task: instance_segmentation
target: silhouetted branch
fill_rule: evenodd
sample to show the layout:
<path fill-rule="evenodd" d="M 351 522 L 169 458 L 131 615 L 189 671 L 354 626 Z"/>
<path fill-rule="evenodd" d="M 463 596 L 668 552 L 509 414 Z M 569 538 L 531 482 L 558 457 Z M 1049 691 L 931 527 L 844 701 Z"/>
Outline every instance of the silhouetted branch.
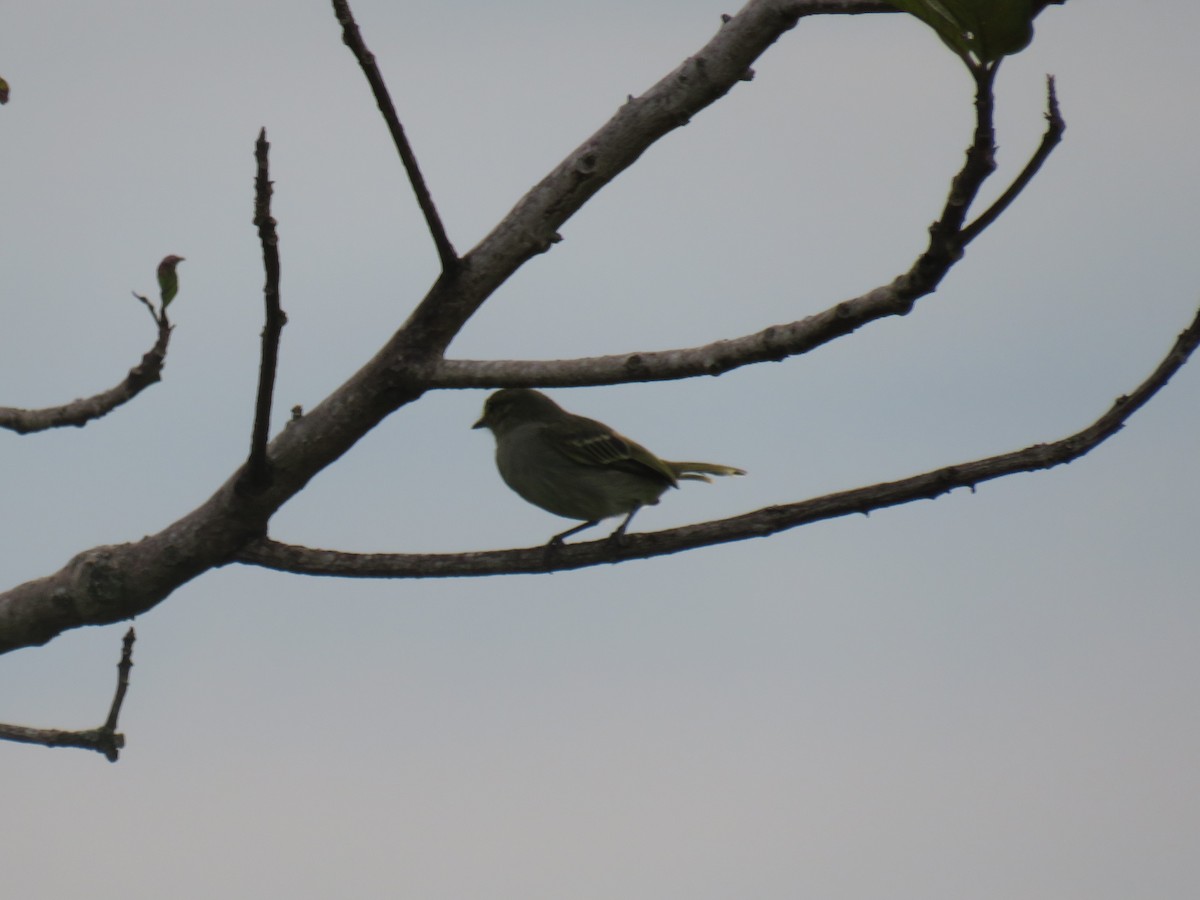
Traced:
<path fill-rule="evenodd" d="M 1047 109 L 1045 116 L 1048 125 L 1037 150 L 1011 185 L 989 208 L 971 223 L 962 229 L 961 239 L 964 245 L 970 242 L 997 219 L 1009 206 L 1031 181 L 1062 138 L 1066 125 L 1059 108 L 1053 76 L 1047 76 Z"/>
<path fill-rule="evenodd" d="M 118 681 L 110 711 L 103 728 L 111 732 L 115 731 L 121 710 L 130 682 L 129 676 L 133 665 L 132 658 L 132 649 L 136 636 L 134 629 L 130 626 L 123 640 L 123 650 L 121 659 L 118 665 Z"/>
<path fill-rule="evenodd" d="M 1152 374 L 1128 395 L 1119 397 L 1108 411 L 1083 430 L 1054 442 L 946 467 L 896 481 L 839 492 L 799 502 L 775 505 L 731 518 L 650 533 L 626 534 L 623 543 L 601 540 L 564 545 L 548 551 L 547 547 L 451 554 L 361 554 L 288 545 L 264 538 L 251 543 L 235 556 L 236 561 L 299 574 L 367 578 L 423 578 L 549 572 L 665 555 L 709 545 L 769 535 L 810 523 L 936 497 L 962 487 L 974 489 L 978 484 L 1016 473 L 1046 469 L 1078 459 L 1120 430 L 1126 421 L 1169 381 L 1200 343 L 1200 311 Z"/>
<path fill-rule="evenodd" d="M 819 12 L 845 13 L 895 11 L 884 3 L 786 0 L 751 0 L 737 15 L 727 18 L 710 41 L 638 97 L 633 97 L 535 186 L 464 259 L 452 277 L 440 277 L 394 336 L 337 390 L 288 424 L 270 443 L 271 479 L 257 491 L 243 491 L 236 473 L 197 508 L 161 530 L 135 541 L 94 547 L 78 553 L 58 571 L 0 592 L 0 652 L 45 643 L 69 628 L 117 621 L 146 612 L 192 578 L 235 560 L 265 565 L 274 543 L 259 543 L 273 514 L 387 416 L 434 386 L 445 349 L 475 312 L 523 264 L 558 240 L 557 229 L 653 144 L 744 81 L 754 61 L 803 15 Z M 580 544 L 562 548 L 551 561 L 557 569 L 670 552 L 777 531 L 820 518 L 900 503 L 1002 475 L 1067 461 L 1040 457 L 1046 447 L 985 460 L 898 482 L 791 505 L 776 506 L 735 519 L 655 534 L 633 536 L 619 548 Z M 855 328 L 858 315 L 905 314 L 919 297 L 932 290 L 963 252 L 962 217 L 990 168 L 990 108 L 980 106 L 971 150 L 940 219 L 931 230 L 930 246 L 911 270 L 884 287 L 819 314 L 809 326 L 797 322 L 789 339 L 812 342 Z M 546 568 L 546 554 L 539 550 L 421 557 L 422 565 L 444 568 L 439 574 L 465 574 L 463 560 L 483 560 L 486 571 L 532 571 Z M 776 328 L 752 336 L 763 358 L 783 358 Z M 649 380 L 663 375 L 646 370 L 620 380 Z M 623 364 L 635 367 L 642 361 L 626 356 Z M 990 104 L 990 81 L 984 99 Z"/>
<path fill-rule="evenodd" d="M 120 384 L 95 396 L 75 400 L 60 406 L 34 410 L 0 407 L 0 427 L 24 434 L 65 426 L 81 427 L 94 420 L 102 417 L 131 400 L 146 388 L 160 380 L 172 328 L 164 315 L 160 316 L 151 308 L 157 327 L 157 338 L 153 346 Z"/>
<path fill-rule="evenodd" d="M 960 253 L 962 244 L 959 240 L 964 219 L 983 184 L 995 170 L 994 94 L 993 88 L 999 64 L 995 63 L 985 67 L 970 70 L 976 82 L 975 102 L 976 118 L 973 139 L 966 152 L 963 166 L 953 179 L 941 216 L 930 226 L 931 242 L 927 255 L 937 254 L 943 241 L 951 253 Z"/>
<path fill-rule="evenodd" d="M 555 360 L 469 360 L 445 359 L 436 364 L 427 379 L 429 388 L 560 387 L 674 380 L 703 375 L 718 375 L 751 364 L 781 360 L 800 355 L 884 317 L 907 314 L 914 306 L 913 282 L 907 273 L 891 283 L 854 298 L 843 301 L 821 312 L 793 322 L 773 325 L 754 333 L 694 347 L 651 351 L 636 351 L 602 356 Z"/>
<path fill-rule="evenodd" d="M 996 220 L 1026 186 L 1060 140 L 1064 126 L 1050 81 L 1046 135 L 1018 178 L 991 208 L 965 229 L 962 222 L 982 186 L 994 170 L 994 66 L 976 73 L 976 125 L 962 168 L 954 176 L 938 219 L 930 226 L 930 244 L 908 271 L 887 284 L 801 320 L 772 326 L 752 334 L 690 348 L 655 351 L 637 351 L 605 356 L 564 360 L 442 360 L 435 363 L 426 383 L 433 388 L 498 387 L 558 387 L 669 380 L 704 375 L 717 375 L 747 365 L 797 356 L 850 333 L 875 320 L 909 313 L 919 299 L 931 293 L 962 256 L 965 245 Z"/>
<path fill-rule="evenodd" d="M 116 731 L 119 715 L 129 684 L 129 674 L 132 667 L 132 649 L 136 636 L 132 626 L 123 638 L 123 651 L 118 667 L 118 679 L 117 686 L 106 722 L 100 728 L 78 731 L 69 731 L 58 729 L 42 729 L 0 724 L 0 739 L 17 742 L 36 744 L 49 747 L 69 747 L 93 750 L 102 753 L 111 762 L 116 762 L 125 743 L 124 735 Z"/>
<path fill-rule="evenodd" d="M 435 205 L 421 173 L 414 153 L 403 129 L 374 56 L 366 46 L 349 6 L 348 0 L 332 0 L 335 14 L 343 29 L 343 41 L 353 52 L 369 83 L 377 103 L 390 132 L 435 244 L 444 274 L 452 274 L 461 261 L 447 235 Z"/>
<path fill-rule="evenodd" d="M 262 334 L 260 369 L 250 452 L 242 486 L 253 489 L 263 487 L 270 479 L 267 449 L 281 330 L 286 323 L 286 316 L 281 308 L 279 287 L 280 269 L 276 223 L 271 214 L 272 183 L 269 176 L 269 144 L 262 129 L 256 143 L 256 193 L 254 223 L 258 231 L 263 256 L 265 275 L 264 294 L 265 322 Z"/>

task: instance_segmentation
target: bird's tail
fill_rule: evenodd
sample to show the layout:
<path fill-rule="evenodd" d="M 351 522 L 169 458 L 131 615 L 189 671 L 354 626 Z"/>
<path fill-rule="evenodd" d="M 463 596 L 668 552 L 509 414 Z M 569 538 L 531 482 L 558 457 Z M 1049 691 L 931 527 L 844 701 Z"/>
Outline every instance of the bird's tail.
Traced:
<path fill-rule="evenodd" d="M 668 461 L 667 464 L 679 480 L 696 480 L 711 482 L 709 475 L 725 476 L 740 475 L 745 475 L 746 471 L 739 468 L 724 465 L 699 462 L 684 462 Z"/>

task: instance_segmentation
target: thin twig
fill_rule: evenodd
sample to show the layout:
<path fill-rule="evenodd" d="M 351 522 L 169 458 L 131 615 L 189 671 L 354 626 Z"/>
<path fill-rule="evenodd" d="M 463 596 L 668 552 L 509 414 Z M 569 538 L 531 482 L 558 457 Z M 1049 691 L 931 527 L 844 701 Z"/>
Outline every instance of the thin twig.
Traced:
<path fill-rule="evenodd" d="M 962 229 L 961 240 L 964 245 L 970 242 L 997 219 L 1019 195 L 1038 172 L 1057 144 L 1061 141 L 1066 126 L 1060 111 L 1056 94 L 1054 76 L 1047 75 L 1047 110 L 1045 114 L 1047 126 L 1039 146 L 1022 171 L 1005 192 L 982 214 Z"/>
<path fill-rule="evenodd" d="M 78 731 L 71 731 L 59 729 L 46 729 L 0 724 L 0 739 L 22 743 L 29 743 L 49 747 L 68 747 L 91 750 L 101 753 L 111 762 L 116 762 L 125 743 L 124 735 L 116 731 L 119 715 L 129 684 L 129 676 L 132 665 L 132 648 L 137 635 L 131 626 L 123 638 L 123 650 L 118 666 L 118 677 L 117 686 L 106 723 L 98 728 Z"/>
<path fill-rule="evenodd" d="M 146 296 L 133 292 L 133 296 L 143 304 L 148 310 L 154 321 L 160 328 L 166 323 L 166 313 L 165 309 L 160 312 Z"/>
<path fill-rule="evenodd" d="M 118 682 L 108 717 L 103 727 L 111 731 L 115 731 L 119 716 L 130 681 L 130 672 L 133 666 L 132 657 L 132 651 L 136 636 L 134 628 L 130 626 L 123 640 L 123 651 L 118 667 Z"/>
<path fill-rule="evenodd" d="M 118 407 L 130 401 L 148 387 L 161 379 L 172 328 L 165 315 L 159 315 L 144 297 L 134 294 L 148 306 L 157 326 L 156 342 L 138 364 L 132 368 L 122 382 L 114 387 L 91 397 L 78 399 L 59 406 L 33 410 L 0 406 L 0 427 L 22 434 L 26 434 L 66 426 L 81 427 L 108 414 Z"/>
<path fill-rule="evenodd" d="M 269 176 L 269 143 L 262 128 L 256 143 L 256 191 L 254 223 L 257 228 L 262 249 L 265 274 L 264 294 L 265 322 L 262 334 L 260 369 L 250 453 L 242 487 L 260 488 L 269 482 L 270 476 L 267 449 L 280 336 L 287 317 L 281 309 L 279 285 L 280 269 L 276 223 L 271 214 L 272 183 Z"/>
<path fill-rule="evenodd" d="M 369 83 L 379 108 L 388 127 L 435 244 L 444 274 L 449 275 L 457 270 L 460 260 L 445 230 L 405 132 L 396 112 L 388 90 L 371 51 L 367 48 L 349 6 L 348 0 L 332 0 L 335 14 L 343 30 L 343 41 L 353 52 Z"/>

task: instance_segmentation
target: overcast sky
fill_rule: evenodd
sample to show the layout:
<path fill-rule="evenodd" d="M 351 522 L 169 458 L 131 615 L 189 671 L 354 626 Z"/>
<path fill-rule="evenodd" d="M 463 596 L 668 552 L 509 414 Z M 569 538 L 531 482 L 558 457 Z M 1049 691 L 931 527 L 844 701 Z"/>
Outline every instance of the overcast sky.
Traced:
<path fill-rule="evenodd" d="M 22 898 L 248 897 L 564 898 L 1051 900 L 1191 897 L 1200 892 L 1200 619 L 1198 359 L 1108 443 L 1071 466 L 759 540 L 578 573 L 437 582 L 315 580 L 235 566 L 200 577 L 140 619 L 121 760 L 0 743 L 0 864 L 7 893 Z M 366 85 L 322 0 L 215 0 L 205 3 L 9 3 L 0 37 L 0 70 L 13 92 L 0 114 L 0 405 L 52 406 L 115 384 L 153 342 L 153 325 L 129 291 L 153 292 L 155 263 L 166 253 L 185 255 L 164 382 L 87 429 L 0 438 L 4 588 L 58 570 L 76 551 L 151 534 L 201 504 L 245 456 L 251 422 L 263 276 L 252 220 L 253 138 L 268 128 L 286 307 L 276 427 L 295 403 L 311 408 L 375 352 L 436 277 L 436 256 Z M 1043 13 L 1032 48 L 1003 65 L 998 90 L 999 191 L 1025 161 L 1043 127 L 1045 73 L 1057 75 L 1067 138 L 1028 191 L 917 310 L 799 358 L 695 381 L 553 392 L 567 408 L 605 420 L 663 455 L 741 465 L 750 476 L 676 491 L 635 521 L 647 530 L 735 514 L 1054 440 L 1087 424 L 1149 373 L 1200 303 L 1196 169 L 1199 6 L 1076 0 Z M 470 358 L 548 358 L 689 346 L 804 317 L 890 280 L 918 254 L 970 135 L 970 81 L 959 64 L 918 21 L 898 15 L 808 20 L 782 38 L 727 97 L 660 142 L 562 228 L 563 242 L 523 267 L 469 324 L 450 353 Z M 620 107 L 700 48 L 735 7 L 705 0 L 464 2 L 354 2 L 457 248 L 470 249 L 522 194 Z M 520 501 L 497 477 L 489 434 L 472 430 L 486 391 L 436 392 L 390 418 L 272 520 L 278 540 L 358 551 L 449 551 L 535 545 L 568 523 Z M 0 659 L 0 721 L 81 729 L 102 721 L 110 699 L 124 625 L 80 630 Z"/>

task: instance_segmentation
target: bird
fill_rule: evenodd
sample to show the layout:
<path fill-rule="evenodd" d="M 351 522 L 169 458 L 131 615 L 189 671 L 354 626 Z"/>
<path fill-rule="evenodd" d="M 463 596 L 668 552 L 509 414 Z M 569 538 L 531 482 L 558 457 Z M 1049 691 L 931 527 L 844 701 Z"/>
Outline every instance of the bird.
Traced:
<path fill-rule="evenodd" d="M 662 494 L 682 480 L 712 481 L 708 476 L 746 475 L 744 470 L 730 466 L 699 462 L 679 462 L 660 459 L 646 448 L 598 421 L 568 412 L 543 393 L 527 388 L 504 388 L 493 393 L 486 400 L 481 418 L 472 427 L 491 429 L 496 441 L 496 465 L 504 482 L 523 499 L 555 515 L 584 522 L 549 538 L 548 546 L 560 546 L 564 539 L 615 515 L 625 517 L 608 539 L 620 543 L 635 513 L 644 506 L 657 504 Z"/>
<path fill-rule="evenodd" d="M 175 255 L 168 255 L 162 259 L 157 268 L 157 278 L 160 288 L 161 303 L 163 312 L 177 294 L 179 285 L 176 267 L 179 262 L 184 261 L 183 257 Z"/>

